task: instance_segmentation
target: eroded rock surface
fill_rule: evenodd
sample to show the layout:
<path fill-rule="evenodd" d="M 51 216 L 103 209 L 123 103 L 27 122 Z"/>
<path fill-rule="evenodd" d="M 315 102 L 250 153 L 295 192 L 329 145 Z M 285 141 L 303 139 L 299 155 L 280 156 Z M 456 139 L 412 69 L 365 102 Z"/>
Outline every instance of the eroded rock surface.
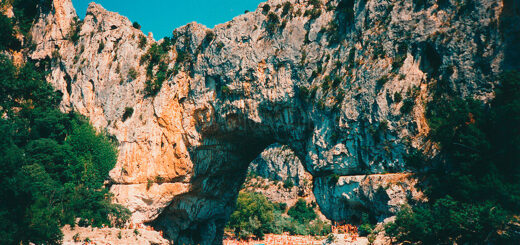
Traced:
<path fill-rule="evenodd" d="M 431 0 L 418 7 L 411 1 L 363 1 L 327 0 L 314 5 L 302 0 L 290 0 L 287 8 L 281 0 L 269 0 L 270 11 L 257 10 L 240 16 L 211 30 L 199 24 L 191 23 L 175 30 L 165 58 L 159 60 L 170 70 L 156 95 L 146 95 L 146 82 L 155 80 L 161 64 L 151 65 L 143 57 L 157 42 L 133 27 L 131 21 L 96 4 L 91 4 L 83 21 L 78 21 L 70 0 L 53 0 L 53 10 L 42 14 L 32 31 L 35 50 L 30 56 L 50 68 L 47 80 L 63 93 L 62 109 L 76 111 L 88 117 L 94 126 L 114 136 L 119 143 L 119 159 L 110 176 L 115 196 L 133 211 L 133 221 L 151 222 L 177 243 L 220 244 L 224 223 L 230 214 L 249 165 L 265 148 L 274 143 L 287 145 L 315 178 L 314 187 L 318 204 L 329 218 L 344 219 L 352 216 L 355 209 L 332 210 L 330 206 L 345 201 L 350 205 L 376 209 L 381 217 L 391 215 L 410 190 L 386 182 L 375 173 L 408 171 L 402 157 L 412 148 L 421 149 L 432 157 L 437 150 L 425 137 L 429 130 L 424 114 L 424 107 L 437 84 L 459 96 L 468 96 L 488 100 L 502 68 L 507 46 L 498 27 L 503 6 L 502 1 L 479 0 L 458 2 L 444 0 L 442 6 Z M 342 176 L 332 189 L 323 179 L 335 174 Z M 381 185 L 391 200 L 383 201 L 377 196 Z M 363 178 L 374 181 L 366 185 Z"/>
<path fill-rule="evenodd" d="M 257 175 L 270 180 L 283 181 L 289 180 L 297 186 L 303 185 L 312 182 L 312 177 L 304 168 L 300 160 L 288 146 L 282 145 L 276 143 L 268 147 L 249 165 L 248 172 L 253 175 Z"/>
<path fill-rule="evenodd" d="M 339 221 L 345 220 L 349 220 L 354 223 L 359 223 L 363 213 L 373 215 L 380 222 L 396 213 L 402 205 L 408 204 L 410 202 L 422 202 L 426 200 L 424 194 L 414 187 L 418 181 L 408 174 L 375 174 L 371 175 L 343 176 L 337 179 L 329 178 L 316 178 L 316 182 L 314 186 L 314 192 L 322 213 L 331 219 Z"/>

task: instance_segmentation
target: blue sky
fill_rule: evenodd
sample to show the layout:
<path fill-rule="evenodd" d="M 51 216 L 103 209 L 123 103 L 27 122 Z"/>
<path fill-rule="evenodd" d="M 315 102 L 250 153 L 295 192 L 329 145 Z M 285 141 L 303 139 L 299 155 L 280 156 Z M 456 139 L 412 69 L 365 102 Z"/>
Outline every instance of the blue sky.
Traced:
<path fill-rule="evenodd" d="M 176 28 L 194 21 L 205 25 L 211 28 L 215 25 L 229 21 L 234 17 L 244 13 L 245 10 L 253 11 L 257 8 L 258 4 L 267 0 L 148 0 L 144 1 L 130 0 L 99 0 L 93 1 L 100 4 L 106 9 L 110 11 L 117 12 L 129 18 L 132 22 L 137 21 L 142 27 L 143 33 L 153 32 L 154 38 L 157 40 L 165 36 L 171 36 L 172 31 Z M 72 0 L 73 3 L 79 17 L 83 20 L 88 4 L 93 0 Z"/>

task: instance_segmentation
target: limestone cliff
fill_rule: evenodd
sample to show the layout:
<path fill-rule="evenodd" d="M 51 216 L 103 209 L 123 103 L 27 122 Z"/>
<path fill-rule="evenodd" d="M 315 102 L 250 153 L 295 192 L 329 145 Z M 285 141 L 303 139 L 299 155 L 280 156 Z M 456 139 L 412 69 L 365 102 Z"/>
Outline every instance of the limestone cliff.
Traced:
<path fill-rule="evenodd" d="M 91 3 L 83 20 L 78 20 L 70 0 L 54 0 L 52 11 L 43 13 L 31 32 L 36 47 L 30 56 L 51 70 L 47 78 L 63 95 L 62 109 L 76 111 L 89 117 L 94 126 L 114 136 L 119 143 L 119 161 L 110 174 L 115 199 L 131 209 L 134 222 L 150 222 L 178 243 L 220 244 L 224 223 L 233 209 L 237 193 L 245 177 L 249 163 L 271 144 L 278 143 L 288 146 L 314 179 L 316 200 L 329 219 L 350 219 L 356 216 L 356 210 L 374 209 L 381 219 L 392 215 L 409 194 L 416 195 L 407 172 L 403 157 L 412 148 L 418 148 L 433 158 L 437 148 L 427 140 L 428 127 L 424 115 L 425 103 L 431 99 L 432 89 L 441 84 L 459 96 L 469 96 L 484 100 L 490 98 L 499 73 L 504 69 L 504 60 L 510 59 L 506 50 L 515 43 L 499 30 L 504 2 L 497 0 L 452 0 L 440 1 L 382 0 L 270 1 L 260 4 L 257 10 L 240 16 L 211 30 L 195 22 L 174 30 L 171 39 L 158 41 L 132 27 L 131 20 Z M 328 179 L 335 175 L 344 176 L 332 184 Z M 397 175 L 378 175 L 387 172 Z M 156 86 L 152 94 L 149 86 Z"/>

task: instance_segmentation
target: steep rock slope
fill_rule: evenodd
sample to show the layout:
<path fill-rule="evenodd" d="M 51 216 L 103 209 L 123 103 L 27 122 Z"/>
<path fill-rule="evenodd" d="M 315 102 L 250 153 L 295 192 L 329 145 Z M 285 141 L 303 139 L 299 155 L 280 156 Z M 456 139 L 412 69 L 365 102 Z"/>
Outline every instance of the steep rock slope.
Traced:
<path fill-rule="evenodd" d="M 54 0 L 54 10 L 43 14 L 31 32 L 36 49 L 30 56 L 50 68 L 48 79 L 63 95 L 62 110 L 73 109 L 88 117 L 96 127 L 114 136 L 120 144 L 117 167 L 111 171 L 112 190 L 117 200 L 131 208 L 134 222 L 151 222 L 178 243 L 219 244 L 225 223 L 231 211 L 250 162 L 272 143 L 286 144 L 301 161 L 308 172 L 315 177 L 314 187 L 318 204 L 331 219 L 351 219 L 356 210 L 376 207 L 381 218 L 391 215 L 407 190 L 375 192 L 379 187 L 388 188 L 395 175 L 370 175 L 388 172 L 399 173 L 408 171 L 402 158 L 412 148 L 420 149 L 433 157 L 437 149 L 426 138 L 429 129 L 424 116 L 424 105 L 431 97 L 433 88 L 450 89 L 456 95 L 488 100 L 496 83 L 496 75 L 502 71 L 508 42 L 498 29 L 503 6 L 502 1 L 475 0 L 447 1 L 372 0 L 290 1 L 273 0 L 259 6 L 258 10 L 240 16 L 211 30 L 195 22 L 174 30 L 172 39 L 156 42 L 135 29 L 127 18 L 105 10 L 97 4 L 91 4 L 83 21 L 78 21 L 70 0 Z M 343 176 L 330 188 L 330 177 Z M 343 205 L 339 211 L 330 210 L 334 204 Z M 364 177 L 355 175 L 369 175 L 369 189 Z M 362 187 L 352 192 L 354 183 Z"/>

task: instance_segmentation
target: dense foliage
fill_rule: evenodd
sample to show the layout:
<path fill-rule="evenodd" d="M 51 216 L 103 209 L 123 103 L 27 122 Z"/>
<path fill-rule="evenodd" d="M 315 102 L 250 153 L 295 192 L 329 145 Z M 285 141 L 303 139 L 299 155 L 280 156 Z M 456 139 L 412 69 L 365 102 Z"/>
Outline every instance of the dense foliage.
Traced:
<path fill-rule="evenodd" d="M 44 79 L 44 71 L 36 67 L 29 61 L 19 67 L 15 66 L 7 55 L 0 55 L 0 131 L 3 135 L 0 139 L 0 202 L 0 244 L 59 244 L 62 236 L 60 229 L 64 224 L 101 226 L 102 224 L 111 225 L 121 225 L 129 218 L 129 211 L 119 205 L 111 204 L 109 191 L 102 184 L 115 164 L 117 154 L 115 146 L 105 136 L 97 133 L 86 120 L 74 113 L 63 114 L 58 108 L 61 98 L 61 93 L 55 91 Z M 50 1 L 30 0 L 3 1 L 1 5 L 12 4 L 15 17 L 8 18 L 0 14 L 0 51 L 8 53 L 22 49 L 20 40 L 15 36 L 20 35 L 30 44 L 27 34 L 39 11 L 50 11 Z"/>
<path fill-rule="evenodd" d="M 240 237 L 246 237 L 251 234 L 257 237 L 263 237 L 264 233 L 268 233 L 272 229 L 271 225 L 274 219 L 274 213 L 273 215 L 274 208 L 273 204 L 268 201 L 263 195 L 256 193 L 240 192 L 238 197 L 236 210 L 232 214 L 228 226 L 234 229 L 236 233 L 240 235 Z"/>
<path fill-rule="evenodd" d="M 14 34 L 15 34 L 13 25 L 12 20 L 4 15 L 0 14 L 0 30 L 2 30 L 0 33 L 0 48 L 1 50 L 10 49 L 18 49 L 20 45 L 20 42 L 15 38 Z"/>
<path fill-rule="evenodd" d="M 61 238 L 60 227 L 65 224 L 75 225 L 78 218 L 80 225 L 122 224 L 128 217 L 128 211 L 119 205 L 111 204 L 108 190 L 103 187 L 103 182 L 115 164 L 117 153 L 113 144 L 103 135 L 98 134 L 86 121 L 75 113 L 65 114 L 58 111 L 60 96 L 43 78 L 40 72 L 29 62 L 21 68 L 16 68 L 6 56 L 0 56 L 0 116 L 0 127 L 3 134 L 0 140 L 0 183 L 1 187 L 0 192 L 0 244 L 17 244 L 21 242 L 46 243 L 58 243 Z"/>
<path fill-rule="evenodd" d="M 431 130 L 430 138 L 440 145 L 441 153 L 437 158 L 423 163 L 422 168 L 418 162 L 425 158 L 415 151 L 409 158 L 415 167 L 421 172 L 425 179 L 423 187 L 429 198 L 428 204 L 405 208 L 397 215 L 396 223 L 388 224 L 385 231 L 399 241 L 405 243 L 438 244 L 468 244 L 489 243 L 512 244 L 520 238 L 518 232 L 513 232 L 511 227 L 520 221 L 515 217 L 520 210 L 520 72 L 510 72 L 502 76 L 500 87 L 496 91 L 496 96 L 489 105 L 470 99 L 454 98 L 445 94 L 438 94 L 437 99 L 427 105 L 427 117 Z"/>
<path fill-rule="evenodd" d="M 316 215 L 310 206 L 308 206 L 304 200 L 300 199 L 295 206 L 288 210 L 291 214 L 285 215 L 286 203 L 273 203 L 269 201 L 261 194 L 241 191 L 237 200 L 237 205 L 236 209 L 232 214 L 228 223 L 227 228 L 232 230 L 239 238 L 244 239 L 254 236 L 261 239 L 267 233 L 280 234 L 284 232 L 288 232 L 293 235 L 325 235 L 329 233 L 331 229 L 330 225 L 316 218 Z"/>
<path fill-rule="evenodd" d="M 295 219 L 297 221 L 301 223 L 308 222 L 315 219 L 316 218 L 316 214 L 313 209 L 313 208 L 308 205 L 307 204 L 305 200 L 300 198 L 295 204 L 295 205 L 288 210 L 288 215 Z"/>

